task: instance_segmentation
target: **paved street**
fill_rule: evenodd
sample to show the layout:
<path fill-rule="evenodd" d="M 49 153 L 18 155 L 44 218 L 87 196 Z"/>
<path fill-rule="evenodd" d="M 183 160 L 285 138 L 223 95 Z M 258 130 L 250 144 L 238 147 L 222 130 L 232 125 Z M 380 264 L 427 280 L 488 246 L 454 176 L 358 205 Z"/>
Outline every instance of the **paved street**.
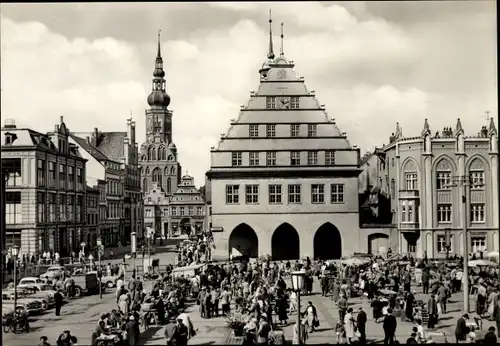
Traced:
<path fill-rule="evenodd" d="M 32 329 L 30 333 L 17 335 L 10 333 L 3 333 L 3 344 L 7 346 L 21 346 L 38 344 L 40 337 L 46 335 L 49 339 L 49 343 L 54 344 L 59 334 L 68 328 L 78 339 L 80 345 L 90 344 L 92 331 L 95 329 L 98 319 L 102 313 L 110 311 L 116 307 L 115 289 L 107 291 L 103 296 L 102 300 L 97 296 L 89 296 L 78 299 L 71 300 L 62 309 L 61 316 L 55 317 L 55 310 L 51 309 L 41 316 L 35 316 L 31 318 L 30 325 Z M 160 252 L 153 257 L 160 259 L 160 265 L 164 265 L 172 262 L 174 258 L 173 245 L 165 246 L 163 250 L 168 252 Z M 145 282 L 146 290 L 151 290 L 151 282 Z M 144 336 L 149 339 L 151 331 Z M 130 271 L 126 274 L 130 278 Z M 131 264 L 131 260 L 126 261 Z"/>
<path fill-rule="evenodd" d="M 114 290 L 104 294 L 101 301 L 97 296 L 85 297 L 70 301 L 62 310 L 62 316 L 56 318 L 53 310 L 37 318 L 31 323 L 32 332 L 28 334 L 14 335 L 12 333 L 4 334 L 4 344 L 10 346 L 19 346 L 37 343 L 41 335 L 45 335 L 49 338 L 49 342 L 54 343 L 56 338 L 63 330 L 68 329 L 78 338 L 80 344 L 89 344 L 92 332 L 101 313 L 109 311 L 116 307 Z M 302 297 L 302 311 L 310 300 L 317 308 L 320 324 L 318 330 L 309 336 L 308 344 L 327 343 L 337 343 L 334 328 L 338 318 L 338 312 L 330 298 L 322 297 L 319 293 Z M 197 305 L 191 305 L 187 310 L 191 317 L 194 325 L 198 330 L 198 334 L 188 342 L 193 345 L 210 344 L 225 344 L 229 334 L 229 330 L 226 326 L 223 318 L 201 319 Z M 440 316 L 440 322 L 436 330 L 446 334 L 450 343 L 454 341 L 454 330 L 457 318 L 462 314 L 462 294 L 453 294 L 448 307 L 448 314 Z M 351 298 L 348 304 L 356 310 L 361 305 L 368 314 L 367 337 L 369 343 L 382 343 L 384 335 L 381 324 L 376 324 L 372 318 L 372 311 L 366 298 Z M 142 343 L 146 345 L 160 345 L 165 344 L 164 333 L 164 327 L 153 327 L 142 335 Z M 402 322 L 398 318 L 397 337 L 398 341 L 404 342 L 410 334 L 413 326 L 410 322 Z M 291 341 L 293 337 L 293 324 L 297 315 L 292 315 L 288 325 L 284 329 L 285 340 Z M 160 264 L 166 264 L 173 259 L 173 253 L 169 251 L 168 253 L 160 253 L 154 257 L 160 258 Z M 428 296 L 424 297 L 421 293 L 421 287 L 413 287 L 417 292 L 417 298 L 427 301 Z M 492 323 L 488 321 L 484 321 L 483 329 L 487 329 Z M 314 292 L 320 292 L 319 284 L 315 281 Z M 146 290 L 151 290 L 151 282 L 145 282 Z M 471 296 L 471 308 L 474 309 L 474 301 Z"/>

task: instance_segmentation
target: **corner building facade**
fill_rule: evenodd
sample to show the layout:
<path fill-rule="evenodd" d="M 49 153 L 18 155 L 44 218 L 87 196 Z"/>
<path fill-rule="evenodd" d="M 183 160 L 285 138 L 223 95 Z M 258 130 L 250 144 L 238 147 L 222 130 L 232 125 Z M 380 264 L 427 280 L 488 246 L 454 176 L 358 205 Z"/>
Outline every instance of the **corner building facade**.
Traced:
<path fill-rule="evenodd" d="M 454 129 L 448 127 L 434 135 L 426 118 L 420 137 L 404 137 L 399 124 L 390 139 L 389 144 L 376 151 L 380 166 L 379 171 L 380 189 L 391 196 L 391 206 L 394 212 L 394 222 L 398 227 L 399 253 L 409 253 L 418 258 L 443 258 L 450 254 L 464 255 L 463 231 L 467 228 L 468 240 L 468 254 L 475 253 L 499 251 L 499 196 L 498 173 L 498 134 L 493 119 L 475 135 L 466 136 L 459 118 Z M 465 179 L 465 184 L 456 183 L 457 178 Z M 379 181 L 372 177 L 371 181 Z"/>
<path fill-rule="evenodd" d="M 294 70 L 294 63 L 281 54 L 275 58 L 271 41 L 268 57 L 260 70 L 260 84 L 257 91 L 251 91 L 250 99 L 246 106 L 242 105 L 238 118 L 232 121 L 227 134 L 222 134 L 218 147 L 211 150 L 211 167 L 207 174 L 211 191 L 212 210 L 211 221 L 215 244 L 214 257 L 226 258 L 232 254 L 241 254 L 253 257 L 269 254 L 275 260 L 297 259 L 307 256 L 312 258 L 335 259 L 357 252 L 367 251 L 367 234 L 360 234 L 358 196 L 359 150 L 350 145 L 345 134 L 338 129 L 334 119 L 329 119 L 324 106 L 316 99 L 314 91 L 307 90 L 303 77 L 299 77 Z"/>

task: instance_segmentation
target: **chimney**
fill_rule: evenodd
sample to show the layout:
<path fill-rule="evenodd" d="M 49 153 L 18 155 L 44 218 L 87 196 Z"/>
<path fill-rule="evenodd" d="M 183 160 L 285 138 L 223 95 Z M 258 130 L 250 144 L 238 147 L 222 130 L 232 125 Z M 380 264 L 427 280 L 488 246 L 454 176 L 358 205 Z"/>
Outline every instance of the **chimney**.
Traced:
<path fill-rule="evenodd" d="M 93 146 L 97 146 L 97 144 L 99 132 L 98 128 L 96 128 L 98 127 L 94 128 L 94 131 L 92 141 L 93 143 L 92 144 Z"/>
<path fill-rule="evenodd" d="M 135 131 L 136 129 L 136 123 L 134 120 L 132 123 L 132 133 L 130 138 L 131 142 L 131 144 L 135 143 L 136 141 L 136 135 L 135 137 L 136 133 Z"/>
<path fill-rule="evenodd" d="M 59 125 L 56 124 L 54 130 L 55 133 L 58 133 L 59 131 Z"/>
<path fill-rule="evenodd" d="M 89 136 L 86 136 L 86 142 L 89 144 L 91 144 L 91 141 Z"/>
<path fill-rule="evenodd" d="M 127 119 L 127 134 L 126 138 L 129 139 L 131 139 L 132 135 L 132 123 L 131 119 Z"/>
<path fill-rule="evenodd" d="M 4 128 L 7 129 L 16 129 L 16 127 L 15 120 L 13 119 L 5 119 Z"/>

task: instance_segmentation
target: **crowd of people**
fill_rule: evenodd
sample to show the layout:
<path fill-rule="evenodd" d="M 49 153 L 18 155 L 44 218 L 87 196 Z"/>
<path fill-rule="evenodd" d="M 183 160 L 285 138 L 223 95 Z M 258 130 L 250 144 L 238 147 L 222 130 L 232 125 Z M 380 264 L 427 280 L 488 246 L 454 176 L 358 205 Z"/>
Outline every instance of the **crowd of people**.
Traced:
<path fill-rule="evenodd" d="M 426 258 L 420 261 L 405 257 L 392 261 L 378 257 L 366 259 L 355 264 L 345 261 L 298 260 L 294 261 L 272 261 L 268 255 L 252 261 L 242 259 L 218 263 L 210 263 L 213 240 L 208 233 L 177 245 L 176 265 L 167 266 L 164 273 L 157 273 L 152 290 L 146 293 L 139 277 L 133 276 L 127 284 L 122 274 L 116 285 L 117 308 L 102 315 L 92 336 L 93 344 L 122 341 L 129 345 L 137 345 L 141 328 L 148 329 L 151 323 L 165 326 L 166 344 L 185 345 L 196 332 L 189 315 L 183 312 L 189 300 L 197 304 L 201 318 L 208 319 L 224 316 L 228 326 L 238 335 L 242 334 L 246 344 L 280 344 L 284 335 L 279 332 L 300 314 L 300 323 L 293 323 L 293 344 L 306 343 L 311 333 L 316 333 L 320 323 L 316 306 L 306 298 L 313 292 L 313 283 L 317 279 L 323 296 L 328 297 L 338 311 L 337 323 L 334 328 L 338 343 L 367 343 L 369 314 L 360 306 L 353 308 L 351 300 L 366 300 L 361 305 L 370 307 L 372 320 L 381 325 L 385 344 L 397 343 L 396 334 L 399 324 L 409 324 L 410 331 L 406 343 L 434 343 L 442 318 L 449 313 L 447 305 L 451 295 L 463 291 L 463 277 L 461 258 L 435 264 Z M 475 315 L 464 314 L 458 319 L 455 334 L 456 342 L 494 341 L 500 326 L 500 305 L 497 268 L 470 268 L 470 293 L 474 295 Z M 299 310 L 297 295 L 290 286 L 290 274 L 294 271 L 304 271 L 305 281 L 301 296 L 305 302 Z M 486 333 L 480 333 L 485 318 L 495 322 L 497 327 L 490 327 Z M 104 269 L 114 274 L 118 270 L 109 265 Z M 175 270 L 181 267 L 191 267 L 185 272 Z M 416 286 L 422 286 L 422 293 L 418 292 Z"/>

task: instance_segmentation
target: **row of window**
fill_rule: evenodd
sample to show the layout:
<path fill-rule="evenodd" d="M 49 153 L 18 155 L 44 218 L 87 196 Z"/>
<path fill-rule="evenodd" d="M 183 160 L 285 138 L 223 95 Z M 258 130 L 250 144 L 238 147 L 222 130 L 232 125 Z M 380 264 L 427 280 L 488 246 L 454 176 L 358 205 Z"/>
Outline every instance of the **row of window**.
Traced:
<path fill-rule="evenodd" d="M 279 184 L 270 184 L 268 187 L 268 204 L 283 204 L 283 185 Z M 289 204 L 293 204 L 302 203 L 302 186 L 299 184 L 287 184 L 287 200 Z M 326 202 L 325 193 L 325 184 L 311 184 L 311 202 L 314 204 L 322 204 Z M 259 185 L 255 185 L 245 185 L 245 204 L 259 204 Z M 330 203 L 344 203 L 344 184 L 330 184 Z M 226 185 L 226 204 L 240 204 L 240 185 Z"/>
<path fill-rule="evenodd" d="M 470 238 L 470 242 L 469 247 L 471 253 L 483 252 L 487 250 L 486 243 L 486 237 L 482 236 L 476 236 Z M 449 249 L 451 251 L 452 247 L 448 248 L 449 245 L 453 243 L 453 235 L 450 235 L 449 238 L 450 239 L 448 245 L 446 242 L 446 237 L 443 235 L 438 235 L 437 240 L 437 251 L 441 253 L 445 253 Z"/>
<path fill-rule="evenodd" d="M 106 183 L 106 190 L 107 194 L 114 195 L 121 195 L 123 192 L 123 185 L 120 181 L 114 180 L 108 180 Z"/>
<path fill-rule="evenodd" d="M 452 182 L 451 172 L 437 172 L 436 179 L 436 190 L 449 190 L 453 187 Z M 485 180 L 484 171 L 472 171 L 470 174 L 471 184 L 471 188 L 476 189 L 484 189 L 485 184 Z M 405 173 L 405 190 L 419 190 L 417 173 L 410 172 L 412 173 Z M 395 179 L 391 179 L 390 186 L 390 193 L 392 197 L 396 196 L 396 188 Z M 379 183 L 381 189 L 383 186 L 383 178 L 379 176 Z M 386 177 L 387 182 L 388 184 L 388 177 Z"/>
<path fill-rule="evenodd" d="M 290 166 L 300 166 L 304 163 L 301 160 L 301 151 L 290 151 Z M 307 166 L 314 166 L 319 164 L 318 157 L 319 151 L 307 151 Z M 268 166 L 277 166 L 277 151 L 267 151 L 265 165 Z M 249 152 L 249 159 L 248 166 L 258 166 L 261 164 L 260 157 L 260 152 L 256 151 L 254 152 Z M 335 165 L 335 151 L 331 150 L 329 151 L 325 151 L 325 160 L 324 165 L 329 166 Z M 242 152 L 232 152 L 232 166 L 243 166 Z"/>
<path fill-rule="evenodd" d="M 402 201 L 401 208 L 401 223 L 412 223 L 417 222 L 418 218 L 417 211 L 414 207 L 413 201 Z M 470 203 L 470 222 L 475 223 L 485 223 L 485 203 Z M 452 223 L 452 204 L 437 204 L 437 223 Z"/>
<path fill-rule="evenodd" d="M 452 179 L 451 172 L 437 172 L 436 179 L 436 186 L 437 190 L 450 190 L 452 187 Z M 470 174 L 471 187 L 475 189 L 484 189 L 485 182 L 485 178 L 484 171 L 471 171 Z M 410 173 L 405 173 L 405 186 L 406 190 L 418 190 L 418 182 L 417 173 L 412 172 Z"/>
<path fill-rule="evenodd" d="M 250 124 L 249 127 L 249 138 L 257 138 L 261 137 L 259 133 L 259 124 Z M 301 137 L 300 124 L 290 124 L 290 137 L 294 138 Z M 266 128 L 265 137 L 270 138 L 276 137 L 276 124 L 266 124 Z M 317 137 L 317 124 L 308 124 L 307 137 Z"/>
<path fill-rule="evenodd" d="M 277 104 L 276 100 L 278 99 L 274 96 L 267 96 L 266 99 L 266 108 L 269 109 L 276 109 L 278 105 L 278 107 L 284 109 L 298 109 L 300 105 L 300 98 L 297 96 L 288 97 L 284 98 L 281 98 L 281 104 Z"/>
<path fill-rule="evenodd" d="M 195 210 L 197 216 L 204 216 L 203 207 L 199 206 L 195 208 L 194 206 L 185 207 L 181 206 L 179 207 L 170 207 L 171 211 L 171 213 L 170 211 L 171 216 L 183 216 L 188 215 L 191 216 L 195 216 Z M 153 217 L 153 209 L 149 208 L 145 208 L 145 211 L 146 217 Z M 169 216 L 169 213 L 168 208 L 163 208 L 161 212 L 161 215 L 165 217 Z M 187 208 L 187 213 L 186 215 L 186 210 Z"/>
<path fill-rule="evenodd" d="M 83 169 L 72 166 L 67 166 L 63 164 L 56 165 L 58 164 L 55 162 L 49 161 L 38 159 L 37 164 L 36 176 L 37 178 L 37 186 L 42 187 L 47 187 L 57 189 L 67 189 L 72 190 L 76 188 L 77 191 L 83 191 L 84 185 Z M 22 181 L 23 171 L 20 157 L 11 159 L 2 159 L 2 166 L 8 173 L 8 177 L 7 186 L 22 186 Z"/>
<path fill-rule="evenodd" d="M 80 222 L 84 221 L 83 212 L 84 212 L 83 205 L 83 200 L 84 196 L 63 195 L 59 194 L 59 204 L 57 198 L 57 194 L 51 193 L 37 192 L 37 222 L 42 223 L 50 223 L 62 221 L 65 222 Z"/>
<path fill-rule="evenodd" d="M 471 253 L 483 252 L 487 250 L 486 241 L 486 236 L 475 236 L 470 238 L 469 248 Z M 446 253 L 448 249 L 446 247 L 453 243 L 453 235 L 450 235 L 449 238 L 450 239 L 448 245 L 446 242 L 446 237 L 443 235 L 437 235 L 437 251 L 440 253 Z M 415 252 L 417 248 L 413 245 L 408 243 L 407 252 Z M 453 247 L 450 246 L 449 249 L 453 253 Z"/>
<path fill-rule="evenodd" d="M 151 146 L 148 150 L 148 155 L 143 155 L 142 158 L 143 161 L 149 160 L 152 161 L 157 161 L 155 160 L 163 161 L 167 160 L 167 150 L 165 146 L 160 146 L 157 151 L 155 147 Z M 168 161 L 174 161 L 175 158 L 173 154 L 168 156 Z"/>
<path fill-rule="evenodd" d="M 44 187 L 66 189 L 66 179 L 67 181 L 67 188 L 71 190 L 75 189 L 75 182 L 76 184 L 76 189 L 80 191 L 83 190 L 84 177 L 83 176 L 83 168 L 76 168 L 72 166 L 66 166 L 60 163 L 57 171 L 59 175 L 59 186 L 57 186 L 56 177 L 56 163 L 51 161 L 48 162 L 48 170 L 47 167 L 47 161 L 38 158 L 37 163 L 37 186 Z M 75 178 L 75 170 L 76 172 L 76 181 Z"/>

